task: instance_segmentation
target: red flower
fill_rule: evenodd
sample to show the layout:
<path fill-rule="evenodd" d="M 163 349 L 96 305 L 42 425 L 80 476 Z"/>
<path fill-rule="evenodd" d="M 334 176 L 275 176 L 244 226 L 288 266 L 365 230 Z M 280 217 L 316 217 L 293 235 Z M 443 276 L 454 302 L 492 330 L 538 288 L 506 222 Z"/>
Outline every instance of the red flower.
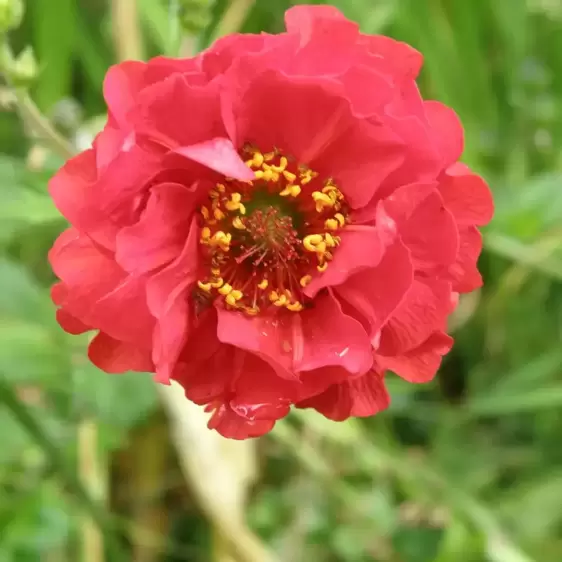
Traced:
<path fill-rule="evenodd" d="M 264 434 L 294 406 L 315 408 L 333 420 L 372 415 L 388 406 L 383 373 L 389 369 L 411 382 L 430 381 L 453 341 L 444 332 L 457 295 L 482 285 L 475 263 L 482 247 L 478 226 L 489 222 L 494 208 L 487 185 L 458 161 L 463 148 L 463 133 L 455 113 L 441 104 L 422 101 L 415 83 L 423 58 L 412 47 L 385 37 L 363 35 L 334 8 L 298 6 L 286 13 L 287 32 L 277 35 L 231 35 L 193 59 L 156 58 L 147 63 L 127 62 L 110 69 L 103 88 L 109 111 L 108 123 L 91 148 L 68 162 L 50 182 L 51 197 L 72 226 L 56 241 L 49 258 L 60 281 L 52 291 L 60 325 L 70 333 L 99 330 L 88 351 L 92 361 L 105 372 L 152 371 L 159 382 L 179 381 L 189 399 L 214 411 L 209 425 L 225 436 L 239 439 Z"/>

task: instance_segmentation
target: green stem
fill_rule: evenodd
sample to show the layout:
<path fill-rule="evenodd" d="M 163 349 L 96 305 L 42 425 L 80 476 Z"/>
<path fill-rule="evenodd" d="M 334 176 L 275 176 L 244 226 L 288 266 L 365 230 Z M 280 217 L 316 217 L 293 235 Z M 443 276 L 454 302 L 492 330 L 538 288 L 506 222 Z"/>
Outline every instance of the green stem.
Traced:
<path fill-rule="evenodd" d="M 42 450 L 52 465 L 61 476 L 69 489 L 96 522 L 100 528 L 106 532 L 106 545 L 108 552 L 108 559 L 117 561 L 126 559 L 123 549 L 115 536 L 110 517 L 100 505 L 90 497 L 80 482 L 72 468 L 67 462 L 60 450 L 52 443 L 48 435 L 44 430 L 29 407 L 20 400 L 11 386 L 2 375 L 0 379 L 0 400 L 8 409 L 20 424 L 26 429 L 30 436 Z"/>

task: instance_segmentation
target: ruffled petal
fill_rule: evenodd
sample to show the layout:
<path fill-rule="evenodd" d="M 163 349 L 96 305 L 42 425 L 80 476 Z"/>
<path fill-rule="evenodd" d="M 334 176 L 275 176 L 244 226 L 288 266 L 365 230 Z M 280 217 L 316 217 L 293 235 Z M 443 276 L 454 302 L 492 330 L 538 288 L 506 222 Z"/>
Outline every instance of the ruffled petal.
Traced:
<path fill-rule="evenodd" d="M 295 355 L 294 370 L 299 371 L 309 371 L 331 366 L 340 366 L 353 374 L 363 374 L 371 368 L 373 362 L 370 339 L 360 322 L 342 312 L 341 306 L 330 292 L 317 297 L 312 308 L 304 310 L 301 314 L 301 321 L 302 331 L 299 338 L 295 338 L 293 346 L 298 346 L 298 351 Z"/>
<path fill-rule="evenodd" d="M 464 133 L 462 125 L 457 115 L 452 109 L 437 101 L 426 101 L 424 104 L 425 113 L 431 129 L 433 140 L 441 156 L 444 169 L 457 161 L 462 155 L 464 148 Z"/>
<path fill-rule="evenodd" d="M 126 270 L 137 275 L 162 267 L 177 257 L 181 252 L 188 235 L 196 201 L 194 192 L 183 185 L 171 183 L 163 183 L 152 187 L 146 207 L 138 222 L 131 226 L 123 228 L 117 235 L 116 244 L 116 260 Z"/>
<path fill-rule="evenodd" d="M 208 424 L 209 429 L 214 429 L 225 438 L 241 440 L 258 437 L 267 433 L 273 429 L 276 421 L 268 420 L 249 420 L 237 414 L 228 403 L 219 402 L 210 406 L 206 409 L 213 412 Z"/>
<path fill-rule="evenodd" d="M 99 368 L 107 373 L 118 374 L 130 371 L 145 372 L 151 372 L 154 368 L 149 351 L 138 347 L 133 344 L 119 341 L 102 332 L 100 332 L 91 342 L 88 349 L 88 355 L 90 360 Z"/>
<path fill-rule="evenodd" d="M 423 343 L 435 331 L 446 329 L 446 319 L 450 312 L 451 292 L 451 284 L 445 281 L 429 278 L 417 277 L 414 281 L 401 302 L 387 322 L 382 331 L 379 352 L 388 356 L 401 355 Z"/>
<path fill-rule="evenodd" d="M 442 266 L 446 266 L 453 263 L 456 257 L 459 245 L 458 232 L 454 219 L 443 203 L 437 192 L 433 192 L 420 204 L 399 230 L 403 242 L 410 252 L 415 270 L 425 270 Z"/>
<path fill-rule="evenodd" d="M 494 206 L 492 196 L 489 188 L 485 181 L 479 176 L 470 172 L 464 165 L 453 165 L 441 178 L 438 188 L 445 205 L 452 214 L 459 225 L 485 225 L 491 220 L 494 212 Z"/>
<path fill-rule="evenodd" d="M 330 6 L 296 6 L 285 12 L 285 21 L 288 32 L 299 34 L 299 48 L 291 63 L 291 74 L 312 74 L 321 75 L 338 74 L 348 69 L 357 50 L 357 40 L 359 36 L 359 27 L 356 23 L 346 19 L 341 12 Z M 334 44 L 338 45 L 338 49 L 333 49 Z"/>
<path fill-rule="evenodd" d="M 112 256 L 105 254 L 87 237 L 80 235 L 75 229 L 68 229 L 58 238 L 49 254 L 50 262 L 56 275 L 61 279 L 64 291 L 59 290 L 58 304 L 70 314 L 88 326 L 102 330 L 116 339 L 126 341 L 135 341 L 146 344 L 150 341 L 153 324 L 153 320 L 146 307 L 143 280 L 130 277 L 113 261 Z"/>
<path fill-rule="evenodd" d="M 313 408 L 329 419 L 336 421 L 342 421 L 351 417 L 369 417 L 389 407 L 390 398 L 384 384 L 383 376 L 377 372 L 371 371 L 363 376 L 329 387 L 326 391 L 319 395 L 296 404 L 297 408 Z"/>
<path fill-rule="evenodd" d="M 309 297 L 313 297 L 323 288 L 342 284 L 347 279 L 359 271 L 377 266 L 380 262 L 387 247 L 391 245 L 396 235 L 396 231 L 381 224 L 375 227 L 350 225 L 343 229 L 339 235 L 341 240 L 333 259 L 323 273 L 315 274 L 313 279 L 303 292 Z"/>
<path fill-rule="evenodd" d="M 468 226 L 463 228 L 459 229 L 459 251 L 456 258 L 455 263 L 448 268 L 448 278 L 452 280 L 452 290 L 462 293 L 470 292 L 482 286 L 483 282 L 482 277 L 478 269 L 477 264 L 482 248 L 482 235 L 475 226 Z"/>
<path fill-rule="evenodd" d="M 419 346 L 409 351 L 402 355 L 394 356 L 387 356 L 377 355 L 376 362 L 383 370 L 390 370 L 407 381 L 413 383 L 423 383 L 428 382 L 433 379 L 442 362 L 442 357 L 449 352 L 453 344 L 453 338 L 442 332 L 434 332 L 428 339 Z"/>
<path fill-rule="evenodd" d="M 343 284 L 334 288 L 337 295 L 356 309 L 366 320 L 370 328 L 370 335 L 373 340 L 407 294 L 413 282 L 413 270 L 409 253 L 402 243 L 396 242 L 389 248 L 378 266 L 358 273 L 350 278 Z"/>
<path fill-rule="evenodd" d="M 233 178 L 242 181 L 251 181 L 255 177 L 253 171 L 243 162 L 234 146 L 230 140 L 225 138 L 216 138 L 201 143 L 188 146 L 183 146 L 178 148 L 173 151 L 174 153 L 185 157 L 227 177 Z"/>
<path fill-rule="evenodd" d="M 181 74 L 177 73 L 144 89 L 136 101 L 132 119 L 137 135 L 170 149 L 189 146 L 218 137 L 225 137 L 225 132 L 221 116 L 218 81 L 201 87 L 190 84 L 188 78 Z"/>
<path fill-rule="evenodd" d="M 157 320 L 154 334 L 153 349 L 153 359 L 156 366 L 156 381 L 167 384 L 172 377 L 174 370 L 192 329 L 192 311 L 190 304 L 192 286 L 198 277 L 199 270 L 198 249 L 199 234 L 197 224 L 193 221 L 183 250 L 176 260 L 150 278 L 146 285 L 148 307 Z"/>
<path fill-rule="evenodd" d="M 230 311 L 217 304 L 218 323 L 217 328 L 217 337 L 222 342 L 253 353 L 271 365 L 280 377 L 292 380 L 297 378 L 293 370 L 294 354 L 298 351 L 293 345 L 293 334 L 294 326 L 298 331 L 298 317 L 292 313 L 284 314 L 282 310 L 276 315 L 251 317 L 237 311 Z"/>

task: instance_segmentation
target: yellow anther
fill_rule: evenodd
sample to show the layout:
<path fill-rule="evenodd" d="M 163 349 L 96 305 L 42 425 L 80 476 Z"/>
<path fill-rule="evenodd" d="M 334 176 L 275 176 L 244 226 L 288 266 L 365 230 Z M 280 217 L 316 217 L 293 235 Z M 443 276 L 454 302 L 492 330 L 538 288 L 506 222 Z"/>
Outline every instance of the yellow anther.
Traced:
<path fill-rule="evenodd" d="M 201 241 L 204 242 L 208 242 L 211 237 L 211 230 L 207 227 L 203 227 L 201 231 Z"/>
<path fill-rule="evenodd" d="M 273 151 L 274 152 L 265 153 L 264 155 L 264 159 L 267 163 L 268 162 L 272 161 L 275 157 L 275 152 Z"/>
<path fill-rule="evenodd" d="M 283 172 L 286 168 L 288 164 L 288 161 L 286 157 L 283 156 L 280 158 L 280 162 L 278 166 L 273 165 L 272 164 L 271 169 L 276 172 Z"/>
<path fill-rule="evenodd" d="M 227 283 L 218 289 L 218 291 L 219 293 L 224 296 L 228 295 L 233 289 L 231 285 Z"/>
<path fill-rule="evenodd" d="M 221 270 L 218 268 L 211 268 L 211 272 L 215 277 L 219 277 L 221 274 Z"/>
<path fill-rule="evenodd" d="M 261 310 L 257 307 L 246 307 L 244 310 L 245 313 L 252 316 L 256 316 L 259 312 Z"/>
<path fill-rule="evenodd" d="M 255 175 L 256 179 L 263 179 L 263 180 L 268 182 L 272 180 L 274 176 L 274 172 L 270 169 L 265 169 L 267 170 L 256 170 Z"/>
<path fill-rule="evenodd" d="M 327 230 L 331 230 L 335 231 L 339 228 L 339 224 L 337 220 L 335 218 L 326 219 L 324 225 Z"/>
<path fill-rule="evenodd" d="M 231 306 L 237 306 L 237 301 L 238 301 L 243 297 L 243 293 L 241 291 L 233 289 L 226 297 L 225 299 L 226 303 L 230 305 Z"/>
<path fill-rule="evenodd" d="M 338 222 L 340 226 L 341 227 L 345 225 L 345 219 L 344 215 L 340 213 L 336 213 L 334 216 L 334 217 Z"/>
<path fill-rule="evenodd" d="M 297 197 L 301 192 L 301 188 L 299 185 L 293 184 L 294 185 L 289 185 L 284 188 L 279 194 L 282 196 L 286 196 Z"/>
<path fill-rule="evenodd" d="M 197 283 L 199 288 L 208 293 L 212 292 L 211 291 L 211 284 L 209 283 L 203 283 L 202 281 L 198 281 Z"/>
<path fill-rule="evenodd" d="M 210 282 L 211 287 L 216 288 L 218 289 L 224 285 L 224 280 L 220 277 L 215 280 Z"/>
<path fill-rule="evenodd" d="M 317 246 L 320 244 L 325 244 L 323 241 L 323 236 L 319 234 L 307 235 L 303 240 L 303 245 L 306 250 L 312 252 L 317 252 L 318 250 Z"/>
<path fill-rule="evenodd" d="M 310 275 L 306 275 L 302 277 L 301 278 L 299 282 L 300 284 L 303 288 L 307 286 L 312 280 L 312 276 Z"/>
<path fill-rule="evenodd" d="M 284 177 L 289 183 L 293 183 L 296 179 L 296 174 L 290 172 L 286 170 L 285 170 L 282 172 Z"/>
<path fill-rule="evenodd" d="M 273 302 L 273 305 L 279 307 L 285 306 L 288 302 L 286 295 L 282 294 L 277 300 Z"/>
<path fill-rule="evenodd" d="M 201 213 L 201 214 L 205 220 L 208 220 L 210 216 L 210 213 L 208 208 L 204 206 L 202 206 L 200 211 Z"/>
<path fill-rule="evenodd" d="M 209 243 L 214 246 L 220 246 L 221 250 L 225 251 L 225 252 L 229 250 L 229 247 L 232 237 L 231 233 L 225 234 L 222 230 L 215 233 Z"/>
<path fill-rule="evenodd" d="M 328 266 L 328 262 L 323 262 L 325 263 L 320 264 L 317 266 L 317 270 L 320 272 L 324 272 L 327 268 Z"/>
<path fill-rule="evenodd" d="M 241 200 L 241 194 L 236 192 L 231 195 L 231 200 L 225 203 L 225 206 L 227 210 L 232 211 L 238 210 L 242 205 Z"/>
<path fill-rule="evenodd" d="M 220 193 L 224 193 L 226 190 L 225 186 L 222 184 L 217 184 L 216 186 L 216 190 Z"/>
<path fill-rule="evenodd" d="M 264 155 L 260 152 L 255 152 L 253 155 L 253 164 L 258 168 L 262 166 L 264 162 Z"/>
<path fill-rule="evenodd" d="M 318 174 L 309 169 L 302 169 L 300 172 L 300 176 L 301 182 L 304 186 L 305 185 L 314 179 Z"/>
<path fill-rule="evenodd" d="M 295 303 L 290 303 L 286 305 L 286 308 L 291 311 L 298 312 L 302 310 L 303 309 L 303 305 L 299 302 L 293 302 Z"/>
<path fill-rule="evenodd" d="M 325 240 L 327 247 L 334 247 L 337 245 L 337 241 L 335 237 L 328 233 L 327 233 L 323 236 L 325 236 Z"/>
<path fill-rule="evenodd" d="M 325 193 L 319 192 L 320 191 L 316 191 L 312 193 L 312 197 L 315 202 L 320 203 L 327 206 L 333 206 L 333 201 L 330 196 Z"/>
<path fill-rule="evenodd" d="M 246 227 L 239 216 L 238 216 L 233 219 L 232 224 L 236 229 L 242 230 L 246 229 Z"/>
<path fill-rule="evenodd" d="M 241 215 L 245 215 L 246 213 L 246 206 L 245 208 L 244 204 L 240 203 L 239 206 L 238 210 Z"/>
<path fill-rule="evenodd" d="M 323 241 L 316 245 L 315 250 L 317 254 L 321 255 L 325 253 L 327 248 L 327 245 L 325 241 Z"/>
<path fill-rule="evenodd" d="M 258 285 L 259 288 L 263 290 L 265 290 L 268 286 L 268 281 L 267 279 L 263 279 Z"/>
<path fill-rule="evenodd" d="M 279 294 L 275 291 L 271 291 L 268 296 L 270 301 L 273 302 L 277 301 L 279 298 Z"/>
<path fill-rule="evenodd" d="M 224 212 L 218 207 L 214 209 L 213 214 L 216 220 L 220 221 L 221 220 L 225 218 L 225 216 Z"/>

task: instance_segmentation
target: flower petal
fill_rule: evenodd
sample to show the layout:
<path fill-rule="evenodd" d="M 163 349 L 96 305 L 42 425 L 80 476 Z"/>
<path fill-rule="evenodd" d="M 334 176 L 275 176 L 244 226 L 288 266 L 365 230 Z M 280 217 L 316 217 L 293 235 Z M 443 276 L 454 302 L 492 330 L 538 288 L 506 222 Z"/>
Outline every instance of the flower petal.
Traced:
<path fill-rule="evenodd" d="M 485 225 L 491 220 L 494 212 L 494 205 L 489 187 L 481 177 L 466 170 L 464 166 L 454 165 L 441 178 L 438 188 L 447 209 L 451 212 L 458 224 L 463 225 Z"/>
<path fill-rule="evenodd" d="M 315 275 L 313 279 L 303 292 L 308 296 L 313 298 L 322 288 L 339 285 L 359 271 L 377 266 L 382 258 L 386 249 L 392 242 L 397 233 L 383 226 L 372 227 L 368 226 L 351 225 L 344 228 L 339 234 L 341 241 L 334 254 L 334 258 L 323 273 Z"/>
<path fill-rule="evenodd" d="M 242 160 L 238 154 L 237 150 L 229 139 L 219 137 L 200 143 L 188 146 L 184 146 L 174 149 L 174 153 L 185 157 L 227 177 L 234 178 L 243 181 L 249 181 L 255 178 L 254 173 Z"/>
<path fill-rule="evenodd" d="M 145 88 L 137 98 L 133 116 L 131 117 L 138 135 L 157 143 L 169 149 L 188 146 L 223 136 L 225 132 L 221 117 L 219 95 L 219 82 L 214 82 L 205 86 L 195 86 L 189 83 L 188 78 L 182 74 L 176 73 L 162 81 Z"/>
<path fill-rule="evenodd" d="M 237 414 L 229 404 L 220 402 L 212 405 L 207 411 L 214 411 L 208 423 L 209 429 L 214 429 L 225 438 L 241 440 L 258 437 L 267 433 L 274 427 L 276 421 L 266 420 L 249 420 Z"/>
<path fill-rule="evenodd" d="M 457 254 L 459 245 L 457 227 L 452 215 L 445 207 L 441 198 L 437 192 L 433 192 L 420 204 L 400 229 L 402 241 L 411 252 L 412 262 L 416 270 L 422 270 L 452 264 Z"/>
<path fill-rule="evenodd" d="M 476 227 L 468 226 L 463 228 L 459 229 L 459 251 L 455 261 L 448 269 L 448 276 L 452 281 L 453 290 L 462 293 L 470 292 L 482 286 L 483 282 L 482 278 L 477 266 L 478 259 L 482 249 L 482 236 Z"/>
<path fill-rule="evenodd" d="M 358 273 L 351 277 L 343 284 L 335 288 L 336 294 L 356 309 L 367 321 L 371 328 L 370 332 L 371 338 L 375 338 L 390 316 L 399 305 L 412 285 L 413 277 L 413 270 L 408 251 L 401 242 L 396 242 L 389 248 L 378 266 Z"/>
<path fill-rule="evenodd" d="M 295 380 L 296 376 L 293 371 L 293 356 L 296 351 L 293 346 L 293 324 L 299 320 L 293 313 L 283 314 L 281 310 L 277 315 L 250 317 L 238 311 L 229 311 L 220 306 L 216 306 L 218 317 L 217 336 L 220 341 L 248 351 L 260 357 L 273 367 L 280 377 Z"/>
<path fill-rule="evenodd" d="M 180 184 L 168 183 L 162 183 L 151 188 L 150 195 L 145 209 L 140 219 L 136 224 L 124 228 L 118 233 L 116 241 L 116 260 L 126 270 L 137 275 L 145 273 L 163 266 L 175 259 L 181 252 L 189 233 L 189 229 L 196 201 L 193 191 Z"/>
<path fill-rule="evenodd" d="M 442 332 L 433 332 L 428 339 L 419 346 L 409 351 L 402 355 L 394 356 L 389 356 L 377 355 L 376 362 L 383 370 L 390 370 L 407 381 L 413 383 L 423 383 L 428 382 L 433 379 L 442 362 L 442 357 L 449 352 L 453 344 L 453 338 Z"/>
<path fill-rule="evenodd" d="M 116 340 L 101 331 L 91 342 L 88 349 L 88 355 L 91 361 L 100 369 L 108 373 L 118 374 L 130 371 L 145 372 L 151 372 L 154 368 L 149 351 L 144 349 L 139 348 L 133 344 Z"/>
<path fill-rule="evenodd" d="M 429 278 L 417 277 L 414 281 L 407 292 L 404 298 L 395 310 L 382 331 L 379 352 L 384 355 L 401 355 L 423 343 L 435 330 L 444 330 L 446 326 L 446 319 L 450 312 L 451 292 L 451 284 L 445 281 Z"/>
<path fill-rule="evenodd" d="M 441 155 L 444 169 L 457 161 L 462 155 L 464 148 L 464 133 L 461 122 L 456 114 L 452 109 L 437 101 L 426 101 L 424 104 L 425 113 L 431 128 L 433 140 Z"/>
<path fill-rule="evenodd" d="M 332 294 L 327 293 L 316 298 L 313 307 L 301 313 L 302 330 L 301 341 L 297 343 L 300 349 L 294 365 L 295 371 L 309 371 L 330 366 L 340 366 L 353 374 L 363 374 L 371 368 L 373 361 L 370 339 L 360 322 L 342 312 L 341 306 Z"/>
<path fill-rule="evenodd" d="M 63 281 L 64 294 L 59 290 L 58 304 L 64 308 L 67 312 L 86 325 L 99 329 L 118 340 L 147 344 L 150 340 L 154 322 L 147 310 L 142 280 L 130 277 L 112 260 L 111 256 L 104 253 L 87 237 L 79 234 L 73 229 L 68 229 L 58 239 L 48 255 L 55 274 Z"/>
<path fill-rule="evenodd" d="M 330 386 L 326 391 L 319 395 L 296 404 L 297 408 L 313 408 L 329 419 L 336 421 L 342 421 L 351 417 L 369 417 L 389 407 L 390 399 L 385 387 L 382 375 L 371 370 L 369 373 L 342 383 Z"/>

